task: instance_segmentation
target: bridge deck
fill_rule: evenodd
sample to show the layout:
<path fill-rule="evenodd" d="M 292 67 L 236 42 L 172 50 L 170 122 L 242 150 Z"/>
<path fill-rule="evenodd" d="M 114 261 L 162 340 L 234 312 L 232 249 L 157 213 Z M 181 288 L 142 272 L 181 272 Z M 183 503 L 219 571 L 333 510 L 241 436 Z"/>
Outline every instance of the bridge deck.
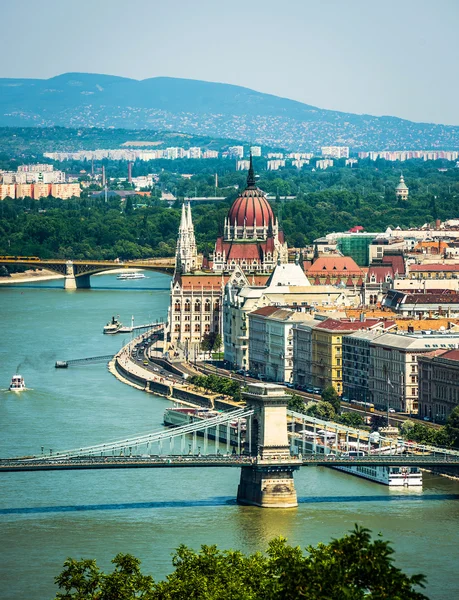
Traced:
<path fill-rule="evenodd" d="M 171 455 L 167 456 L 146 458 L 141 456 L 120 457 L 83 457 L 75 459 L 55 459 L 51 458 L 41 459 L 6 459 L 0 460 L 0 472 L 19 472 L 51 470 L 71 470 L 137 468 L 230 467 L 236 467 L 256 465 L 263 468 L 274 469 L 289 466 L 326 466 L 330 467 L 345 466 L 371 466 L 418 467 L 422 468 L 437 467 L 459 467 L 459 457 L 426 455 L 370 456 L 352 458 L 348 457 L 314 456 L 293 457 L 292 460 L 262 461 L 250 456 L 205 456 Z"/>

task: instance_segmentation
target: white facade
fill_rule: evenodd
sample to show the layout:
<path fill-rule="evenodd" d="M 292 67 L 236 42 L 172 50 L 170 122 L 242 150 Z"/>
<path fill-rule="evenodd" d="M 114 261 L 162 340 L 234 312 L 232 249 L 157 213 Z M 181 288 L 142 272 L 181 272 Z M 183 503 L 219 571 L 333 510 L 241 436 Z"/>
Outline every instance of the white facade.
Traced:
<path fill-rule="evenodd" d="M 323 157 L 334 158 L 340 159 L 341 158 L 349 158 L 349 147 L 345 146 L 327 146 L 321 148 L 321 153 Z"/>
<path fill-rule="evenodd" d="M 291 382 L 293 370 L 293 339 L 292 328 L 295 322 L 312 319 L 311 315 L 282 308 L 266 307 L 249 314 L 248 318 L 250 330 L 249 345 L 249 369 L 271 381 L 280 382 Z"/>

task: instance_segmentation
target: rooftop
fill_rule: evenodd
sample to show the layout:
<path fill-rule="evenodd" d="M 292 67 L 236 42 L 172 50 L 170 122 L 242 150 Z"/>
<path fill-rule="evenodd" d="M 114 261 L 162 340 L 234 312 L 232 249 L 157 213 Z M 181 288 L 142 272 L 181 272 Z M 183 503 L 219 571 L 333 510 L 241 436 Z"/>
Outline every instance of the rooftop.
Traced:
<path fill-rule="evenodd" d="M 343 332 L 348 331 L 354 331 L 366 329 L 374 329 L 372 328 L 383 326 L 384 329 L 395 326 L 395 321 L 389 320 L 385 321 L 380 319 L 350 320 L 344 320 L 328 319 L 318 324 L 316 329 L 331 331 L 339 331 Z"/>

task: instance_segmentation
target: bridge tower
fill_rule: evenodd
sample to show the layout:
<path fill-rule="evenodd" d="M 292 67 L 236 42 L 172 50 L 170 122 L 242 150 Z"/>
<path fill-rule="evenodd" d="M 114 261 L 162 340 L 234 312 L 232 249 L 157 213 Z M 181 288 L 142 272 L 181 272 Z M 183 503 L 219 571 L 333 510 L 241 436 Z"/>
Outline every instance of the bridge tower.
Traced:
<path fill-rule="evenodd" d="M 257 458 L 253 465 L 242 467 L 237 499 L 238 503 L 273 508 L 292 508 L 298 505 L 296 492 L 292 473 L 302 465 L 300 459 L 291 455 L 288 441 L 287 414 L 288 396 L 280 385 L 259 383 L 261 384 L 249 384 L 247 392 L 243 393 L 248 408 L 253 408 L 255 412 L 251 420 L 251 427 L 246 436 L 251 442 L 252 454 Z"/>

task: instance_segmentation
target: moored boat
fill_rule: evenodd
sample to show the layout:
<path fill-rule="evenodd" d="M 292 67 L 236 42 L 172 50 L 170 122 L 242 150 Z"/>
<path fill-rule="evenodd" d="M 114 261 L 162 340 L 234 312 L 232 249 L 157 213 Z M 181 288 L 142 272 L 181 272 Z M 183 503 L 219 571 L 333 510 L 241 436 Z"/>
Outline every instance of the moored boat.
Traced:
<path fill-rule="evenodd" d="M 121 328 L 122 327 L 122 323 L 114 316 L 112 316 L 111 322 L 107 323 L 107 324 L 103 329 L 103 333 L 106 334 L 114 334 L 118 332 Z"/>
<path fill-rule="evenodd" d="M 143 279 L 147 277 L 142 273 L 124 273 L 117 276 L 118 281 L 119 280 L 128 280 Z"/>
<path fill-rule="evenodd" d="M 26 390 L 24 378 L 20 375 L 19 374 L 15 374 L 12 378 L 9 388 L 10 391 L 16 392 L 20 392 Z"/>

